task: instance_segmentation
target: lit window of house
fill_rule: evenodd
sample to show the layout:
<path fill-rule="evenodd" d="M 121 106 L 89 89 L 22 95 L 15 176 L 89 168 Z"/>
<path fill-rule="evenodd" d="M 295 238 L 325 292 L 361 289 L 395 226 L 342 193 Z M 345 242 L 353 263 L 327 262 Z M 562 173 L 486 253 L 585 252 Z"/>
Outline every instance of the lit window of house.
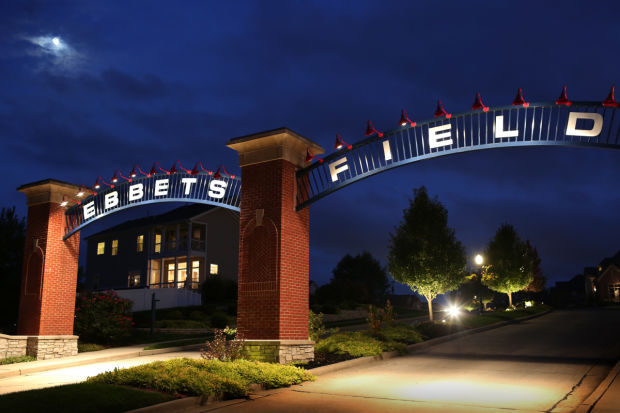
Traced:
<path fill-rule="evenodd" d="M 177 288 L 181 288 L 185 287 L 185 282 L 187 278 L 187 262 L 185 261 L 181 261 L 179 262 L 178 263 L 178 271 L 177 278 L 178 276 L 177 283 Z"/>
<path fill-rule="evenodd" d="M 97 255 L 103 255 L 105 252 L 105 242 L 99 242 L 97 245 Z"/>
<path fill-rule="evenodd" d="M 133 287 L 139 287 L 140 285 L 140 273 L 138 272 L 130 272 L 128 276 L 128 287 L 132 288 Z"/>
<path fill-rule="evenodd" d="M 155 233 L 154 252 L 157 253 L 161 253 L 162 234 L 160 233 Z"/>
<path fill-rule="evenodd" d="M 111 252 L 111 256 L 112 254 L 114 256 L 118 254 L 118 240 L 112 240 Z"/>
<path fill-rule="evenodd" d="M 144 235 L 138 235 L 137 238 L 137 252 L 142 252 L 144 249 Z"/>
<path fill-rule="evenodd" d="M 219 264 L 210 264 L 210 274 L 213 275 L 217 275 L 219 270 L 218 265 Z"/>

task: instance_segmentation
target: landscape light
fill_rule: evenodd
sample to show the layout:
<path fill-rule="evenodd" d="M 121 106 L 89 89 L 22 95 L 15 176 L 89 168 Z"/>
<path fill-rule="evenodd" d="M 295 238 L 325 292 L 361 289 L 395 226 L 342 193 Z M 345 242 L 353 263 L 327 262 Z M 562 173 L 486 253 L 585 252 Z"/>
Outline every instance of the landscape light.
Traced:
<path fill-rule="evenodd" d="M 453 317 L 458 317 L 460 311 L 458 307 L 454 305 L 450 305 L 447 310 L 450 317 L 455 318 Z"/>
<path fill-rule="evenodd" d="M 476 265 L 482 265 L 484 260 L 482 255 L 478 254 L 474 258 Z"/>

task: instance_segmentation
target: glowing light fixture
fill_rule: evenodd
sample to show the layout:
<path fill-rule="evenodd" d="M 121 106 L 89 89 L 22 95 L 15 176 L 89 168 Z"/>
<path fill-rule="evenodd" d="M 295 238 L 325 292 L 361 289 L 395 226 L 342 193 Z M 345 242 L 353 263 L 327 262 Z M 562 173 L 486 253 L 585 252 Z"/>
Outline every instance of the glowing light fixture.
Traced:
<path fill-rule="evenodd" d="M 190 173 L 192 175 L 196 175 L 200 173 L 201 171 L 204 172 L 208 173 L 210 175 L 214 174 L 212 173 L 214 172 L 205 169 L 200 161 L 198 161 Z M 198 168 L 200 165 L 200 171 Z"/>
<path fill-rule="evenodd" d="M 307 148 L 307 153 L 305 158 L 305 162 L 310 162 L 314 159 L 318 160 L 320 162 L 318 163 L 323 163 L 323 159 L 321 159 L 317 157 L 311 152 L 309 148 Z"/>
<path fill-rule="evenodd" d="M 158 170 L 165 173 L 168 175 L 170 174 L 170 171 L 163 169 L 159 163 L 160 162 L 155 161 L 152 168 L 151 167 L 150 175 L 154 175 L 159 171 L 156 169 L 160 169 Z"/>
<path fill-rule="evenodd" d="M 481 254 L 477 254 L 474 259 L 476 265 L 482 265 L 484 261 L 483 256 Z"/>
<path fill-rule="evenodd" d="M 335 149 L 340 149 L 345 146 L 350 150 L 352 147 L 352 145 L 347 144 L 339 133 L 337 134 L 336 135 L 336 140 L 334 146 Z"/>
<path fill-rule="evenodd" d="M 617 108 L 619 105 L 619 103 L 615 101 L 615 86 L 612 86 L 610 91 L 607 97 L 601 104 L 605 107 L 612 107 Z"/>
<path fill-rule="evenodd" d="M 94 186 L 93 184 L 93 188 L 98 189 L 100 189 L 102 183 L 107 186 L 111 188 L 114 188 L 114 185 L 106 182 L 100 175 L 96 180 Z"/>
<path fill-rule="evenodd" d="M 60 206 L 64 207 L 67 206 L 68 202 L 67 197 L 65 196 L 63 196 L 62 203 L 61 201 Z"/>
<path fill-rule="evenodd" d="M 447 310 L 448 313 L 450 317 L 455 318 L 453 317 L 458 317 L 460 313 L 460 309 L 456 306 L 454 305 L 450 305 Z"/>
<path fill-rule="evenodd" d="M 223 176 L 222 175 L 220 171 L 222 171 L 227 175 L 232 178 L 235 178 L 235 175 L 228 173 L 224 165 L 220 165 L 213 176 L 214 179 L 219 179 Z"/>
<path fill-rule="evenodd" d="M 130 173 L 130 177 L 132 178 L 136 178 L 137 177 L 137 173 L 139 172 L 145 176 L 149 177 L 150 175 L 141 170 L 140 166 L 137 164 L 135 164 Z"/>
<path fill-rule="evenodd" d="M 401 116 L 399 124 L 402 126 L 406 126 L 408 122 L 411 126 L 411 127 L 415 127 L 416 126 L 416 122 L 410 120 L 405 109 L 402 109 L 401 114 Z"/>
<path fill-rule="evenodd" d="M 374 133 L 375 133 L 379 136 L 377 137 L 382 137 L 383 135 L 383 133 L 376 130 L 376 129 L 370 120 L 368 120 L 367 125 L 366 132 L 366 136 L 370 136 Z"/>
<path fill-rule="evenodd" d="M 572 102 L 568 100 L 567 95 L 567 88 L 568 87 L 564 86 L 561 93 L 560 97 L 555 101 L 556 105 L 561 105 L 568 106 L 572 105 Z"/>
<path fill-rule="evenodd" d="M 530 103 L 525 101 L 523 97 L 522 88 L 518 88 L 518 91 L 516 96 L 512 104 L 512 105 L 517 106 L 529 107 Z"/>
<path fill-rule="evenodd" d="M 453 114 L 447 113 L 447 112 L 444 108 L 442 103 L 439 99 L 436 110 L 434 114 L 434 117 L 438 117 L 445 116 L 446 119 L 450 119 L 452 115 Z"/>
<path fill-rule="evenodd" d="M 483 112 L 487 112 L 489 109 L 489 107 L 484 105 L 481 98 L 480 93 L 477 93 L 475 99 L 475 100 L 472 106 L 472 110 L 475 110 L 482 109 Z"/>

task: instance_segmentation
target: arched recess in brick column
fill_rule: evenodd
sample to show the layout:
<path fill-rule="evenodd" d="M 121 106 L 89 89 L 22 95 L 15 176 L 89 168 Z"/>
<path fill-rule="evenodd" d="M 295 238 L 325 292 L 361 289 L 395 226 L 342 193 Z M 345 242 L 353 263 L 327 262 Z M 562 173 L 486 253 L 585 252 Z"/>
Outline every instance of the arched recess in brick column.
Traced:
<path fill-rule="evenodd" d="M 63 199 L 74 196 L 80 190 L 78 186 L 55 180 L 50 179 L 21 186 L 18 190 L 26 195 L 28 208 L 27 223 L 19 307 L 18 334 L 28 336 L 27 353 L 40 359 L 59 357 L 77 354 L 77 336 L 73 336 L 73 328 L 79 252 L 80 234 L 76 233 L 73 237 L 63 241 L 66 226 L 65 208 L 61 206 Z"/>
<path fill-rule="evenodd" d="M 286 128 L 281 128 L 231 140 L 227 146 L 238 151 L 242 173 L 240 220 L 240 231 L 238 311 L 238 330 L 248 335 L 244 352 L 252 358 L 285 363 L 295 360 L 309 360 L 314 358 L 313 343 L 308 339 L 309 237 L 309 212 L 307 208 L 296 212 L 296 200 L 297 190 L 296 171 L 306 165 L 306 154 L 308 149 L 317 154 L 325 152 L 319 145 Z"/>

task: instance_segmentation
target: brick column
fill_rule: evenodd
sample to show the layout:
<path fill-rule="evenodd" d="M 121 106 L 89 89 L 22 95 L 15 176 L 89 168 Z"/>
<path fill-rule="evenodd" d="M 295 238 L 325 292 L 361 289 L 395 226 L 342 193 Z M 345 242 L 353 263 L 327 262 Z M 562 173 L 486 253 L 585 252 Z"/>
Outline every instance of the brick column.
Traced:
<path fill-rule="evenodd" d="M 284 363 L 294 360 L 313 359 L 313 343 L 308 340 L 309 280 L 309 210 L 296 211 L 296 170 L 306 165 L 305 158 L 308 147 L 315 155 L 325 152 L 320 146 L 286 128 L 282 128 L 230 140 L 227 146 L 238 152 L 242 171 L 239 262 L 239 278 L 237 328 L 247 340 L 246 352 L 256 358 Z"/>
<path fill-rule="evenodd" d="M 73 335 L 73 329 L 80 235 L 76 233 L 66 241 L 62 239 L 65 233 L 65 208 L 60 205 L 64 197 L 77 198 L 78 186 L 59 181 L 49 179 L 47 180 L 24 185 L 17 189 L 26 195 L 28 208 L 26 236 L 19 309 L 18 334 L 23 335 L 38 336 L 37 343 L 51 340 L 76 341 L 72 346 L 63 345 L 66 349 L 55 358 L 77 352 L 77 337 Z"/>

